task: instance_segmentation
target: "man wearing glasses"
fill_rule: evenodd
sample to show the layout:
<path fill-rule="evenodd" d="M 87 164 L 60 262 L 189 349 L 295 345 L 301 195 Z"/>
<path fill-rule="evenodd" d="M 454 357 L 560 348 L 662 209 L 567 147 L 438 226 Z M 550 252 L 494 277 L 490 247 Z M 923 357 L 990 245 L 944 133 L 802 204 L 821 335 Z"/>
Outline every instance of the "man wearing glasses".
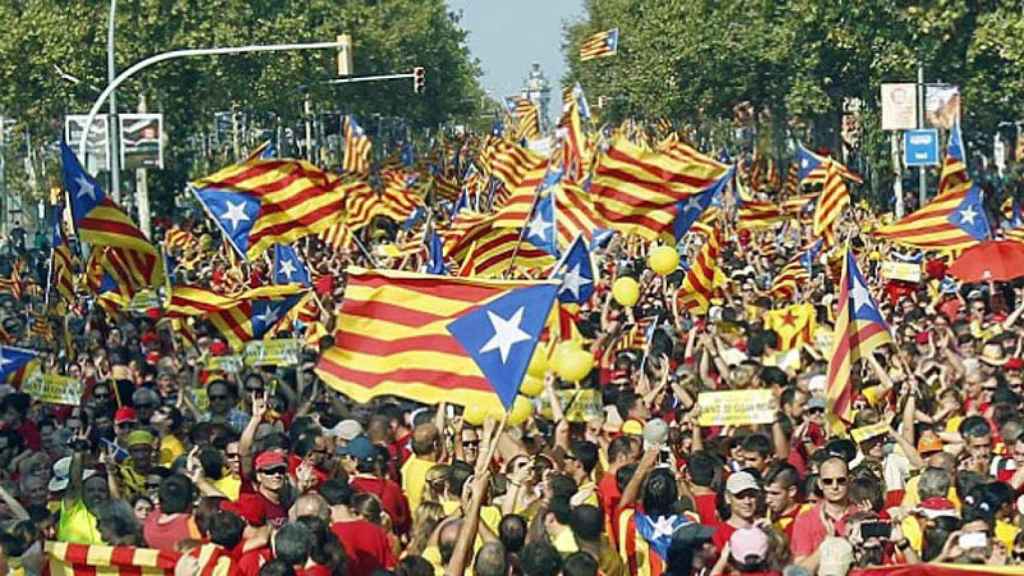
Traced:
<path fill-rule="evenodd" d="M 239 434 L 244 430 L 250 419 L 249 414 L 237 408 L 235 397 L 229 385 L 224 380 L 218 380 L 208 384 L 209 412 L 200 417 L 200 422 L 216 422 L 226 424 L 234 433 Z"/>
<path fill-rule="evenodd" d="M 832 536 L 844 537 L 846 515 L 856 512 L 856 507 L 851 505 L 848 495 L 848 463 L 836 455 L 824 461 L 820 467 L 819 487 L 823 492 L 824 496 L 821 502 L 810 509 L 798 515 L 793 524 L 790 546 L 795 564 L 802 566 L 813 573 L 817 568 L 820 561 L 819 547 L 826 538 Z"/>
<path fill-rule="evenodd" d="M 255 472 L 255 486 L 247 492 L 244 486 L 236 505 L 239 510 L 245 511 L 244 517 L 265 519 L 275 529 L 281 527 L 288 519 L 287 509 L 282 500 L 287 483 L 288 467 L 284 452 L 275 449 L 262 452 L 255 458 L 254 466 Z"/>

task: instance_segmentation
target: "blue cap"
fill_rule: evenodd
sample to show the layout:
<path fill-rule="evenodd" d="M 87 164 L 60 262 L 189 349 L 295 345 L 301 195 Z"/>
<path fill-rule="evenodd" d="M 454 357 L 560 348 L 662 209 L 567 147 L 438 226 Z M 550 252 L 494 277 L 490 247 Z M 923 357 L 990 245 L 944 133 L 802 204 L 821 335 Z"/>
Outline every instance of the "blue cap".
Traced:
<path fill-rule="evenodd" d="M 375 446 L 370 442 L 366 436 L 361 435 L 354 438 L 345 446 L 338 449 L 337 453 L 350 456 L 357 460 L 369 460 L 375 457 L 377 450 Z"/>

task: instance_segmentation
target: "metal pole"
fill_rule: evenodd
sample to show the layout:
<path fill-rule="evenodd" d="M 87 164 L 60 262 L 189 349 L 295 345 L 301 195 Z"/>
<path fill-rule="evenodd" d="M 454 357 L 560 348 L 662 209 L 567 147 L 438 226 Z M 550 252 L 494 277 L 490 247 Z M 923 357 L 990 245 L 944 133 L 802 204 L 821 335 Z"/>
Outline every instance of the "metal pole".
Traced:
<path fill-rule="evenodd" d="M 120 204 L 120 158 L 119 153 L 120 143 L 119 139 L 120 133 L 119 124 L 117 120 L 116 94 L 112 90 L 109 101 L 109 120 L 112 131 L 109 135 L 110 149 L 111 179 L 111 194 L 114 201 Z M 117 0 L 111 0 L 110 5 L 108 24 L 107 52 L 108 74 L 108 84 L 113 84 L 116 75 L 114 50 L 115 25 Z M 90 123 L 86 128 L 86 134 L 91 127 Z"/>
<path fill-rule="evenodd" d="M 307 90 L 304 97 L 304 108 L 303 108 L 305 119 L 305 138 L 306 158 L 308 162 L 313 162 L 313 157 L 312 144 L 313 138 L 312 115 L 313 110 L 311 96 L 310 92 Z"/>
<path fill-rule="evenodd" d="M 7 200 L 5 171 L 6 171 L 5 155 L 6 147 L 6 117 L 0 115 L 0 208 L 3 212 L 0 216 L 0 233 L 7 234 Z"/>
<path fill-rule="evenodd" d="M 152 238 L 148 188 L 148 175 L 146 167 L 141 167 L 136 170 L 136 201 L 139 219 L 140 227 L 142 231 L 147 237 Z M 137 111 L 141 113 L 147 112 L 147 103 L 145 94 L 141 94 Z"/>
<path fill-rule="evenodd" d="M 924 72 L 923 63 L 919 62 L 917 73 L 917 96 L 918 100 L 917 113 L 917 126 L 920 130 L 924 128 L 925 110 L 925 95 Z M 927 200 L 926 177 L 926 167 L 922 165 L 919 169 L 919 208 L 925 204 Z"/>
<path fill-rule="evenodd" d="M 341 43 L 335 41 L 328 42 L 264 45 L 254 45 L 234 47 L 224 47 L 174 50 L 155 55 L 138 62 L 119 74 L 102 92 L 94 103 L 86 119 L 86 126 L 91 126 L 102 105 L 116 88 L 125 81 L 141 70 L 157 63 L 180 58 L 196 56 L 206 56 L 261 52 L 295 51 L 302 50 L 337 48 Z M 88 130 L 83 130 L 78 147 L 80 158 L 84 158 L 87 146 Z"/>
<path fill-rule="evenodd" d="M 897 220 L 902 218 L 905 212 L 902 179 L 902 164 L 900 150 L 900 132 L 894 131 L 890 133 L 891 143 L 891 154 L 895 176 L 894 181 L 893 188 L 895 196 L 895 205 L 894 209 Z"/>
<path fill-rule="evenodd" d="M 240 157 L 239 129 L 237 103 L 232 103 L 232 127 L 233 161 L 238 161 Z"/>

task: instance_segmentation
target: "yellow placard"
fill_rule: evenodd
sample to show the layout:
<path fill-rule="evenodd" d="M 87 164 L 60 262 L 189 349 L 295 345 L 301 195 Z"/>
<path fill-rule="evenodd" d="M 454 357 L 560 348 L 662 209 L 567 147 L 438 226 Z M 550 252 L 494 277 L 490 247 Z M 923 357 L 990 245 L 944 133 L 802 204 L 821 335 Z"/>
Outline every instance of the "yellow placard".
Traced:
<path fill-rule="evenodd" d="M 881 422 L 869 425 L 851 430 L 851 435 L 854 442 L 859 443 L 877 436 L 888 434 L 889 428 L 885 422 Z"/>
<path fill-rule="evenodd" d="M 192 399 L 193 404 L 200 413 L 206 412 L 209 408 L 209 399 L 206 387 L 197 387 L 191 389 Z"/>
<path fill-rule="evenodd" d="M 300 349 L 299 339 L 273 339 L 268 340 L 251 341 L 246 344 L 243 358 L 246 365 L 253 366 L 271 365 L 276 366 L 282 366 L 297 365 L 299 361 Z"/>
<path fill-rule="evenodd" d="M 703 392 L 698 395 L 698 404 L 700 408 L 699 425 L 703 427 L 712 426 L 730 426 L 771 423 L 775 421 L 778 408 L 776 398 L 770 389 L 758 389 L 756 390 L 744 390 L 713 392 Z"/>
<path fill-rule="evenodd" d="M 224 356 L 212 356 L 207 359 L 206 364 L 207 369 L 214 371 L 222 371 L 226 373 L 236 374 L 242 371 L 243 365 L 243 360 L 241 356 L 235 355 L 228 355 Z"/>
<path fill-rule="evenodd" d="M 161 301 L 157 293 L 151 290 L 142 290 L 135 294 L 127 306 L 128 311 L 143 313 L 153 308 L 160 308 Z"/>
<path fill-rule="evenodd" d="M 556 390 L 555 394 L 568 422 L 583 422 L 603 416 L 602 402 L 597 390 L 591 389 L 576 389 L 572 390 Z M 553 419 L 552 408 L 550 402 L 545 401 L 540 411 L 540 415 L 548 419 Z"/>
<path fill-rule="evenodd" d="M 80 404 L 80 400 L 83 393 L 83 386 L 80 380 L 55 374 L 36 372 L 26 380 L 21 390 L 41 402 L 76 406 Z"/>
<path fill-rule="evenodd" d="M 901 262 L 890 260 L 882 262 L 881 269 L 881 274 L 883 278 L 916 283 L 921 281 L 922 274 L 921 265 L 917 263 Z"/>

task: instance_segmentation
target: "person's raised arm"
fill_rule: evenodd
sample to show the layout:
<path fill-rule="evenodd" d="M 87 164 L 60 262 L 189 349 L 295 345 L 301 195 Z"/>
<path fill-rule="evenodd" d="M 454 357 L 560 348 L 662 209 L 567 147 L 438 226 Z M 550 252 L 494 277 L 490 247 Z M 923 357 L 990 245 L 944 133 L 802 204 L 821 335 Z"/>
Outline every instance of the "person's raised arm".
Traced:
<path fill-rule="evenodd" d="M 254 456 L 252 452 L 252 447 L 255 437 L 258 428 L 268 410 L 268 394 L 265 389 L 262 394 L 253 393 L 251 397 L 252 415 L 248 423 L 242 433 L 239 440 L 239 451 L 242 471 L 247 475 L 252 471 L 253 467 Z"/>
<path fill-rule="evenodd" d="M 446 576 L 461 576 L 466 573 L 470 563 L 470 558 L 480 522 L 480 513 L 490 480 L 490 461 L 493 456 L 496 445 L 497 438 L 503 432 L 505 425 L 505 420 L 503 419 L 495 435 L 493 428 L 493 421 L 486 421 L 483 432 L 481 447 L 472 481 L 472 496 L 463 521 L 452 555 L 445 572 Z"/>
<path fill-rule="evenodd" d="M 85 452 L 91 449 L 91 443 L 88 438 L 92 427 L 83 427 L 72 443 L 72 457 L 69 472 L 69 484 L 64 496 L 65 503 L 69 506 L 76 501 L 82 498 L 83 492 L 83 486 L 84 464 L 83 460 Z"/>
<path fill-rule="evenodd" d="M 623 491 L 618 506 L 618 510 L 622 510 L 633 504 L 637 499 L 646 477 L 657 461 L 660 451 L 655 448 L 649 448 L 644 453 L 633 476 Z"/>

